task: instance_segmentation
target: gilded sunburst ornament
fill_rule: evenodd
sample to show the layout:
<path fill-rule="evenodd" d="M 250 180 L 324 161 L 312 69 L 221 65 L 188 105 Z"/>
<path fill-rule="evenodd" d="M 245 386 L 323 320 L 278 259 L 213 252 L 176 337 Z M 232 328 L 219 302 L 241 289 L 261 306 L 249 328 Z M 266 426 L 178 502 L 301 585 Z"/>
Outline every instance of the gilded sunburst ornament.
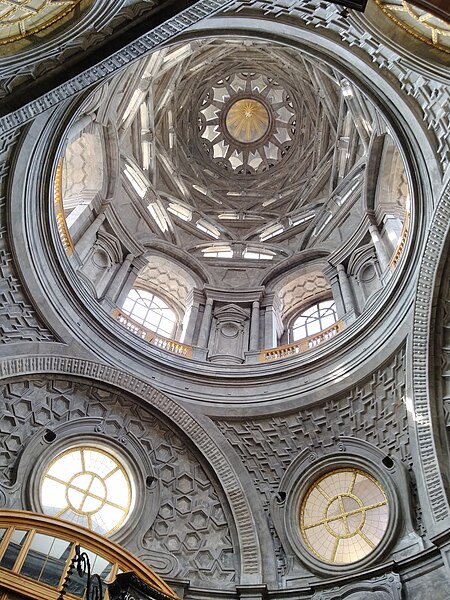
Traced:
<path fill-rule="evenodd" d="M 227 130 L 230 136 L 240 143 L 253 143 L 261 139 L 267 133 L 269 126 L 269 114 L 267 109 L 260 101 L 250 98 L 246 98 L 235 101 L 230 107 L 227 112 L 225 120 Z"/>

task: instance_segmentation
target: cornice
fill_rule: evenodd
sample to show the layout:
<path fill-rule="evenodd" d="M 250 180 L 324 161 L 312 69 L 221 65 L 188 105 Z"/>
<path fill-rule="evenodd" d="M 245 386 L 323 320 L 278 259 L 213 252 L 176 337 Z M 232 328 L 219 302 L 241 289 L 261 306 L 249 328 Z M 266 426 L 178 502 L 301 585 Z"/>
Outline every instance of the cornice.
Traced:
<path fill-rule="evenodd" d="M 230 3 L 230 0 L 199 0 L 195 2 L 187 0 L 167 1 L 152 17 L 154 27 L 148 32 L 148 19 L 140 20 L 132 30 L 126 28 L 119 39 L 110 40 L 105 46 L 72 65 L 72 69 L 65 69 L 56 75 L 46 84 L 28 85 L 26 98 L 33 98 L 27 104 L 23 104 L 23 94 L 17 94 L 3 101 L 2 106 L 3 115 L 0 119 L 0 131 L 5 133 L 30 120 L 39 114 L 82 91 L 109 77 L 132 61 L 144 56 L 153 50 L 168 42 L 200 20 L 215 13 Z M 75 72 L 75 77 L 70 76 Z"/>

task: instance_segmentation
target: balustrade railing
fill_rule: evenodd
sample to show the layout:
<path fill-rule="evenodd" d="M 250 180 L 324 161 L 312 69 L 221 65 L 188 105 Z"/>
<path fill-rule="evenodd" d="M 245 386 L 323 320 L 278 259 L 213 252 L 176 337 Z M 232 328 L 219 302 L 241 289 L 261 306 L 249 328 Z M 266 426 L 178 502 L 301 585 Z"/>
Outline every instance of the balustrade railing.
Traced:
<path fill-rule="evenodd" d="M 406 212 L 401 234 L 396 248 L 389 265 L 391 271 L 395 271 L 394 270 L 399 260 L 405 246 L 408 232 L 409 222 L 409 212 Z"/>
<path fill-rule="evenodd" d="M 290 357 L 315 347 L 332 338 L 338 333 L 343 330 L 344 326 L 343 321 L 338 321 L 331 326 L 315 335 L 304 338 L 293 343 L 277 347 L 262 350 L 259 355 L 259 362 L 270 362 L 281 359 Z"/>
<path fill-rule="evenodd" d="M 313 336 L 308 337 L 293 343 L 273 348 L 261 350 L 259 354 L 259 362 L 272 362 L 272 361 L 293 356 L 315 347 L 332 338 L 344 328 L 344 321 L 338 321 L 332 325 Z M 127 329 L 151 344 L 166 351 L 188 358 L 192 358 L 193 354 L 193 347 L 159 335 L 142 325 L 138 323 L 121 310 L 117 308 L 112 311 L 112 316 Z"/>
<path fill-rule="evenodd" d="M 169 352 L 188 358 L 192 358 L 193 349 L 191 345 L 184 344 L 166 337 L 162 336 L 140 324 L 134 320 L 121 310 L 117 308 L 113 310 L 112 315 L 115 319 L 131 332 L 140 337 L 154 346 Z"/>
<path fill-rule="evenodd" d="M 68 256 L 73 255 L 73 244 L 66 222 L 62 198 L 62 176 L 63 158 L 61 158 L 58 163 L 56 170 L 54 184 L 54 199 L 57 227 L 65 251 Z"/>

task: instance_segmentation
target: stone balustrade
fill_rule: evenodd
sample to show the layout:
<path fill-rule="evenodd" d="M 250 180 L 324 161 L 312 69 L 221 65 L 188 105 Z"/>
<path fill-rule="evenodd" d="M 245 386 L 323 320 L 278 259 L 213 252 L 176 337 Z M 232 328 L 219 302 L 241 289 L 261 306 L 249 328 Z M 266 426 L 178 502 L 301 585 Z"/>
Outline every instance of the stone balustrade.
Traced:
<path fill-rule="evenodd" d="M 408 232 L 409 222 L 409 213 L 410 212 L 406 211 L 403 226 L 399 240 L 397 246 L 390 262 L 390 270 L 393 272 L 399 260 L 405 246 Z"/>
<path fill-rule="evenodd" d="M 56 220 L 58 230 L 62 244 L 67 255 L 69 256 L 73 254 L 73 244 L 66 222 L 62 198 L 62 171 L 63 159 L 61 158 L 58 163 L 56 170 L 54 182 L 54 197 Z"/>
<path fill-rule="evenodd" d="M 134 334 L 140 337 L 154 346 L 172 353 L 188 358 L 193 358 L 194 347 L 159 335 L 142 325 L 138 323 L 123 312 L 119 308 L 115 308 L 112 314 L 113 318 Z M 263 363 L 290 357 L 315 347 L 332 338 L 344 328 L 344 321 L 338 321 L 332 325 L 313 336 L 308 337 L 293 343 L 268 349 L 261 350 L 259 354 L 259 361 Z"/>
<path fill-rule="evenodd" d="M 259 361 L 264 363 L 290 357 L 315 347 L 332 338 L 344 328 L 344 321 L 338 321 L 331 326 L 319 332 L 318 334 L 304 338 L 293 343 L 277 347 L 262 350 L 259 354 Z"/>
<path fill-rule="evenodd" d="M 140 337 L 154 346 L 169 352 L 189 358 L 192 358 L 193 347 L 160 335 L 140 324 L 128 316 L 128 315 L 117 308 L 112 312 L 112 315 L 117 321 L 134 334 Z"/>

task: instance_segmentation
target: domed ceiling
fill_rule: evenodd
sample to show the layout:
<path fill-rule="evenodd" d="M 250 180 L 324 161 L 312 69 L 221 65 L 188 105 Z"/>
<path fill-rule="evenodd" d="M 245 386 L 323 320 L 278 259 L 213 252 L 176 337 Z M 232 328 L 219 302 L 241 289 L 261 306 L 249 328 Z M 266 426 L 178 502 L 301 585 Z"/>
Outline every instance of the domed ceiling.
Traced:
<path fill-rule="evenodd" d="M 159 167 L 158 190 L 165 204 L 171 196 L 192 211 L 190 220 L 171 219 L 181 240 L 186 243 L 214 238 L 231 244 L 250 241 L 256 243 L 274 238 L 285 232 L 285 238 L 291 238 L 298 221 L 306 217 L 305 224 L 319 209 L 327 195 L 332 166 L 332 154 L 336 145 L 341 91 L 333 73 L 322 64 L 320 69 L 305 57 L 269 44 L 244 44 L 240 42 L 206 42 L 189 45 L 190 58 L 185 68 L 173 67 L 179 74 L 169 101 L 159 103 L 156 127 L 157 161 Z M 213 226 L 205 236 L 200 236 L 195 223 L 200 217 Z M 352 161 L 356 162 L 364 150 L 359 140 L 354 142 Z M 169 72 L 159 83 L 163 92 L 166 86 L 163 79 L 169 79 Z M 178 52 L 189 50 L 185 47 Z"/>
<path fill-rule="evenodd" d="M 201 275 L 204 283 L 230 289 L 241 289 L 262 285 L 269 279 L 278 278 L 277 290 L 297 288 L 290 266 L 308 251 L 319 257 L 330 257 L 354 237 L 361 247 L 370 243 L 369 232 L 355 234 L 368 214 L 380 223 L 386 213 L 403 222 L 408 191 L 405 169 L 397 147 L 382 115 L 359 89 L 337 71 L 315 57 L 275 43 L 237 39 L 207 40 L 189 42 L 158 51 L 114 80 L 88 101 L 79 122 L 91 118 L 92 124 L 68 146 L 64 161 L 64 207 L 75 242 L 77 226 L 70 215 L 82 197 L 86 203 L 86 186 L 92 197 L 113 180 L 118 182 L 113 201 L 118 220 L 146 256 L 153 253 L 152 264 L 171 256 Z M 367 165 L 373 152 L 375 138 L 382 141 L 374 164 L 385 182 L 383 190 L 372 190 L 371 206 L 365 191 Z M 110 158 L 120 153 L 120 182 L 106 173 L 119 165 Z M 110 123 L 106 141 L 99 141 L 100 123 Z M 317 291 L 323 293 L 324 276 L 320 276 Z M 115 142 L 116 149 L 101 149 Z M 299 304 L 294 296 L 290 304 Z M 394 250 L 397 240 L 390 241 Z"/>

